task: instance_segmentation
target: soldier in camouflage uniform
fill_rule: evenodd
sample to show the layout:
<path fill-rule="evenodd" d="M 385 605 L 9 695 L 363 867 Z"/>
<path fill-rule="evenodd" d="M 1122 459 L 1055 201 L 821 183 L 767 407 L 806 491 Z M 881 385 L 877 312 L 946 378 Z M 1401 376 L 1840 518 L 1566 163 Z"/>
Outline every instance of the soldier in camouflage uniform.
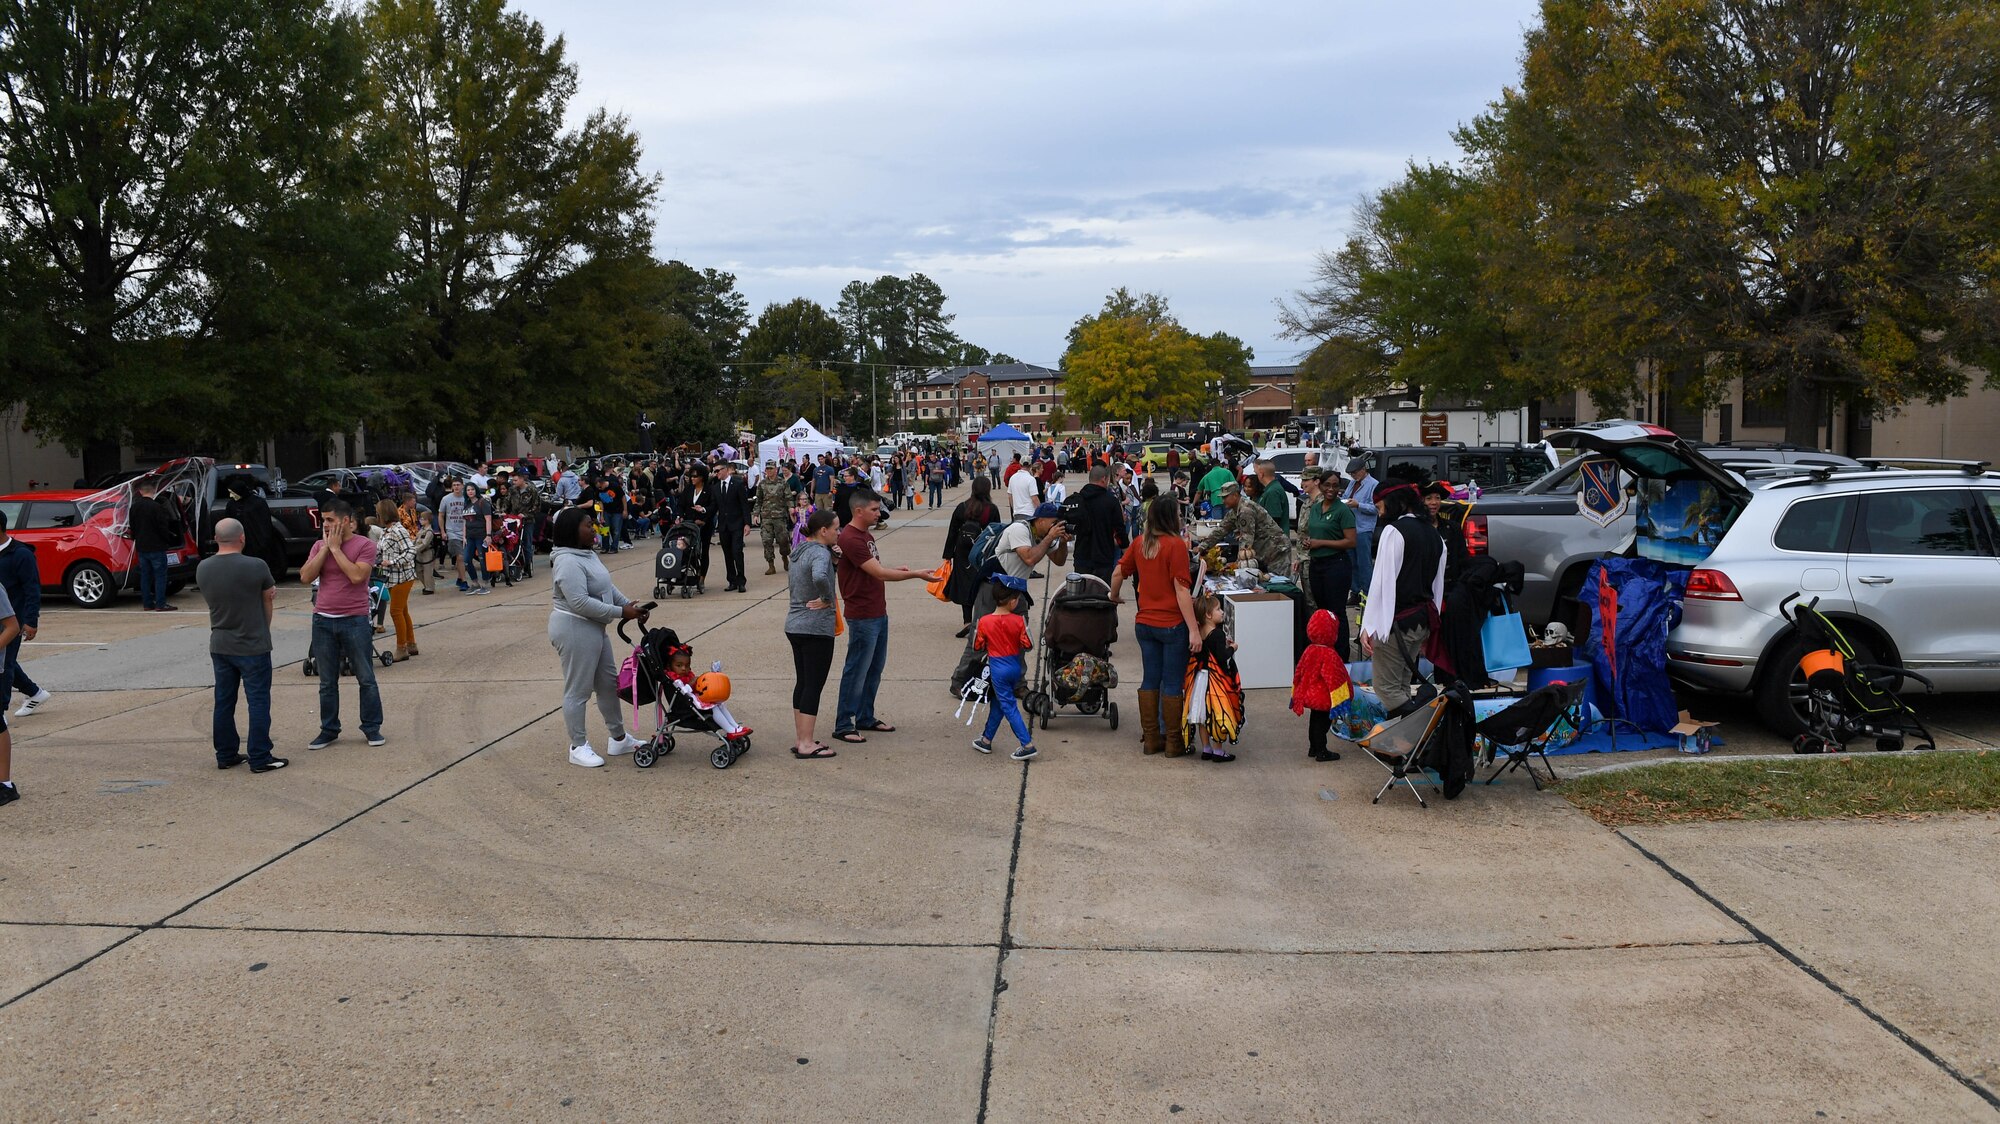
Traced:
<path fill-rule="evenodd" d="M 1269 574 L 1289 575 L 1292 565 L 1292 540 L 1259 504 L 1244 501 L 1240 484 L 1232 480 L 1217 489 L 1227 510 L 1219 526 L 1203 538 L 1198 545 L 1201 550 L 1216 544 L 1225 538 L 1233 538 L 1238 548 L 1238 558 L 1254 557 L 1259 568 Z"/>
<path fill-rule="evenodd" d="M 497 505 L 501 514 L 519 516 L 522 521 L 522 534 L 531 545 L 537 540 L 542 506 L 540 496 L 527 478 L 521 475 L 514 475 L 511 483 L 498 498 Z M 531 574 L 534 552 L 532 548 L 527 552 L 526 570 Z"/>
<path fill-rule="evenodd" d="M 757 488 L 755 499 L 768 575 L 776 573 L 779 560 L 789 569 L 790 509 L 792 491 L 773 461 L 767 461 Z"/>

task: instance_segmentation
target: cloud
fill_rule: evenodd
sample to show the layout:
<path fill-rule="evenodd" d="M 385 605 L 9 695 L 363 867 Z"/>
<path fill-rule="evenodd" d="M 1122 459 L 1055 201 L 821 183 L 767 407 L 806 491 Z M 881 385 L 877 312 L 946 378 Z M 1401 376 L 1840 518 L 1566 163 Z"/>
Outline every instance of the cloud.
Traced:
<path fill-rule="evenodd" d="M 662 255 L 734 271 L 753 306 L 803 295 L 829 303 L 848 279 L 923 270 L 944 286 L 966 339 L 1027 358 L 1054 360 L 1068 327 L 1118 285 L 1167 293 L 1190 328 L 1232 331 L 1274 360 L 1295 350 L 1276 338 L 1270 302 L 1306 282 L 1315 251 L 1341 240 L 1354 202 L 1395 178 L 1409 159 L 1450 157 L 1449 133 L 1516 79 L 1521 28 L 1534 18 L 1535 0 L 1434 0 L 1419 7 L 1365 2 L 1044 2 L 974 7 L 904 0 L 793 2 L 701 7 L 622 0 L 514 0 L 565 38 L 581 78 L 576 113 L 601 105 L 627 114 L 663 180 L 656 241 Z"/>

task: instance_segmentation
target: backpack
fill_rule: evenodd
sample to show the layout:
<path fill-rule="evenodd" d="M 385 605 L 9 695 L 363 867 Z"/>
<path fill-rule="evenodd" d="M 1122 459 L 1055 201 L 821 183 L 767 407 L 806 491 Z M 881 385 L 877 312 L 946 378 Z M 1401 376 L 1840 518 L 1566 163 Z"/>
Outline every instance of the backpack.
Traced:
<path fill-rule="evenodd" d="M 985 525 L 973 542 L 968 557 L 968 566 L 972 572 L 979 573 L 997 554 L 999 537 L 1012 523 L 996 522 Z"/>

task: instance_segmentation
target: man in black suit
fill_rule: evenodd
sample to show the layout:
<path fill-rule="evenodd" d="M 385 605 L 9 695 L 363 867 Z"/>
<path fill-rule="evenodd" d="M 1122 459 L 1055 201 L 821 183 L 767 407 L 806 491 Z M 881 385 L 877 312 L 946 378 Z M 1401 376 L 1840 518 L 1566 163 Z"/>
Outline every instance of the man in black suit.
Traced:
<path fill-rule="evenodd" d="M 745 480 L 737 474 L 733 462 L 724 461 L 718 465 L 714 487 L 716 502 L 716 525 L 723 552 L 729 591 L 748 592 L 744 558 L 744 540 L 753 520 L 753 506 Z"/>

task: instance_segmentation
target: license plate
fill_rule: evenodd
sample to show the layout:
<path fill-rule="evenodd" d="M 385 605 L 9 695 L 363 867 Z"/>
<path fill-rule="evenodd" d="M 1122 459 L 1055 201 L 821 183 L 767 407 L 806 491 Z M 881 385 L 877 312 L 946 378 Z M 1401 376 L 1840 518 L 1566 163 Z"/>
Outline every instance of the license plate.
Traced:
<path fill-rule="evenodd" d="M 181 559 L 180 553 L 170 551 L 167 555 L 167 562 L 171 565 L 175 565 L 179 563 Z"/>

